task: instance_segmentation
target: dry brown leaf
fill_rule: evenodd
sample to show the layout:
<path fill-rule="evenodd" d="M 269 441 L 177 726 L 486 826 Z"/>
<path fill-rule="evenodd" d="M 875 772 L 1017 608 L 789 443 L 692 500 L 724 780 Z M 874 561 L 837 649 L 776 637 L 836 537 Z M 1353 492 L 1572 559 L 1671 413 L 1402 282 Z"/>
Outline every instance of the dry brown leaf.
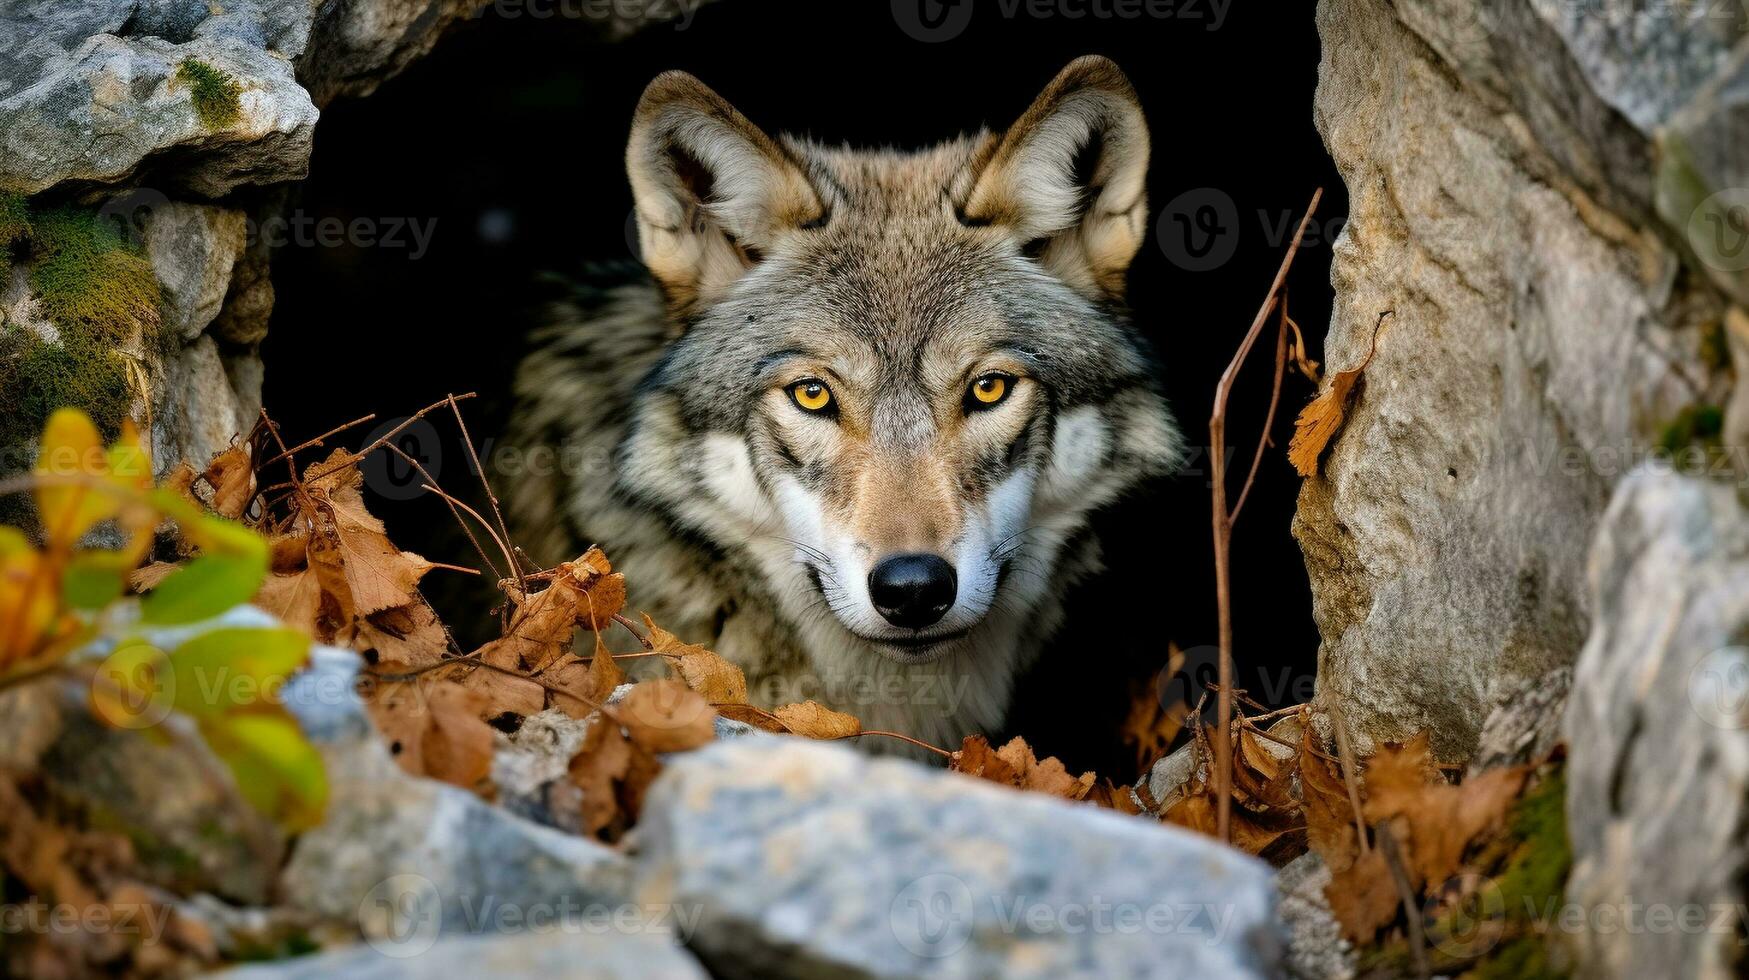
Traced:
<path fill-rule="evenodd" d="M 672 634 L 656 625 L 646 614 L 644 620 L 649 633 L 648 638 L 654 651 L 661 654 L 683 682 L 713 704 L 745 705 L 750 701 L 744 674 L 740 668 L 701 645 L 684 643 Z"/>
<path fill-rule="evenodd" d="M 716 713 L 704 698 L 681 682 L 673 680 L 652 680 L 636 684 L 616 708 L 615 713 L 634 742 L 650 752 L 673 752 L 695 748 L 713 740 Z"/>
<path fill-rule="evenodd" d="M 1442 781 L 1431 754 L 1425 731 L 1403 746 L 1385 746 L 1369 761 L 1365 776 L 1365 815 L 1372 824 L 1398 817 L 1405 825 L 1405 869 L 1413 886 L 1433 891 L 1460 871 L 1463 855 L 1472 843 L 1497 831 L 1504 823 L 1508 810 L 1518 797 L 1531 770 L 1528 766 L 1501 768 L 1473 775 L 1457 786 Z"/>
<path fill-rule="evenodd" d="M 1360 852 L 1355 817 L 1343 780 L 1335 771 L 1331 763 L 1305 752 L 1299 768 L 1303 810 L 1307 825 L 1309 846 L 1320 855 L 1332 872 L 1341 872 L 1350 867 Z M 1311 735 L 1309 727 L 1306 735 L 1308 746 Z"/>
<path fill-rule="evenodd" d="M 230 447 L 214 456 L 202 476 L 213 492 L 209 505 L 214 512 L 233 520 L 241 518 L 254 495 L 255 479 L 252 460 L 246 443 Z"/>
<path fill-rule="evenodd" d="M 517 658 L 513 647 L 500 640 L 483 646 L 472 658 L 481 661 L 457 679 L 460 684 L 485 696 L 482 718 L 496 718 L 507 713 L 525 717 L 545 710 L 548 692 L 542 684 L 529 678 L 524 667 Z"/>
<path fill-rule="evenodd" d="M 581 810 L 582 832 L 591 837 L 616 837 L 627 822 L 620 804 L 618 787 L 630 771 L 634 749 L 618 725 L 599 715 L 589 726 L 578 752 L 569 763 L 569 779 L 582 790 Z"/>
<path fill-rule="evenodd" d="M 772 713 L 748 704 L 719 704 L 715 706 L 720 716 L 729 720 L 745 723 L 764 731 L 777 734 L 788 734 L 789 731 Z"/>
<path fill-rule="evenodd" d="M 1159 688 L 1154 682 L 1144 680 L 1132 692 L 1129 712 L 1120 730 L 1123 743 L 1134 751 L 1137 772 L 1147 773 L 1155 761 L 1165 756 L 1181 730 L 1188 710 L 1183 703 L 1163 704 Z M 1169 648 L 1168 663 L 1163 676 L 1174 676 L 1183 669 L 1184 655 L 1174 643 Z"/>
<path fill-rule="evenodd" d="M 1092 792 L 1097 781 L 1095 773 L 1087 772 L 1078 777 L 1070 775 L 1061 761 L 1051 756 L 1042 761 L 1037 760 L 1031 747 L 1018 735 L 1000 748 L 993 751 L 982 735 L 966 736 L 960 751 L 954 752 L 949 769 L 987 780 L 1029 791 L 1038 792 L 1074 801 L 1083 800 Z"/>
<path fill-rule="evenodd" d="M 404 606 L 382 611 L 354 621 L 350 630 L 337 635 L 336 641 L 360 652 L 373 662 L 402 664 L 408 667 L 425 667 L 443 660 L 451 647 L 451 640 L 436 613 L 425 600 L 416 596 L 414 601 Z"/>
<path fill-rule="evenodd" d="M 599 547 L 592 547 L 575 562 L 559 566 L 580 594 L 578 624 L 598 633 L 609 627 L 624 607 L 626 600 L 625 580 L 623 574 L 613 572 L 611 565 Z"/>
<path fill-rule="evenodd" d="M 1298 850 L 1300 832 L 1304 829 L 1294 810 L 1255 812 L 1236 804 L 1229 811 L 1230 840 L 1232 847 L 1277 863 L 1290 857 Z M 1162 822 L 1186 828 L 1213 837 L 1218 836 L 1218 813 L 1212 785 L 1195 779 L 1184 791 L 1179 800 L 1161 815 Z"/>
<path fill-rule="evenodd" d="M 154 588 L 171 573 L 181 568 L 181 563 L 173 562 L 154 561 L 137 569 L 129 575 L 129 586 L 135 593 L 144 593 Z"/>
<path fill-rule="evenodd" d="M 1329 386 L 1301 411 L 1295 423 L 1295 432 L 1290 442 L 1288 459 L 1303 478 L 1317 475 L 1319 458 L 1344 421 L 1350 395 L 1376 353 L 1378 337 L 1386 316 L 1391 315 L 1389 311 L 1379 315 L 1368 354 L 1356 368 L 1337 372 L 1331 376 Z"/>
<path fill-rule="evenodd" d="M 433 778 L 479 792 L 488 792 L 495 731 L 481 718 L 487 707 L 485 695 L 451 682 L 424 677 L 415 681 L 377 684 L 366 701 L 374 722 L 387 739 L 398 764 L 410 774 Z"/>
<path fill-rule="evenodd" d="M 351 603 L 357 614 L 364 615 L 407 604 L 419 580 L 432 566 L 422 557 L 396 548 L 386 536 L 382 522 L 369 513 L 362 498 L 362 476 L 351 453 L 338 449 L 324 463 L 312 465 L 305 473 L 305 490 L 317 508 L 317 533 L 334 541 L 351 596 Z"/>
<path fill-rule="evenodd" d="M 565 692 L 570 696 L 554 694 L 553 704 L 574 718 L 584 718 L 603 704 L 618 686 L 624 682 L 625 676 L 597 633 L 597 649 L 588 662 L 573 659 L 543 673 L 540 678 L 548 684 Z"/>
<path fill-rule="evenodd" d="M 1340 871 L 1332 871 L 1331 880 L 1324 890 L 1331 909 L 1350 941 L 1358 943 L 1368 943 L 1378 931 L 1396 920 L 1402 905 L 1386 859 L 1381 848 L 1375 847 L 1363 855 L 1358 855 L 1350 866 Z"/>
<path fill-rule="evenodd" d="M 859 719 L 851 715 L 826 708 L 809 699 L 799 704 L 784 705 L 773 710 L 772 714 L 792 734 L 817 739 L 837 739 L 861 734 L 862 729 Z"/>

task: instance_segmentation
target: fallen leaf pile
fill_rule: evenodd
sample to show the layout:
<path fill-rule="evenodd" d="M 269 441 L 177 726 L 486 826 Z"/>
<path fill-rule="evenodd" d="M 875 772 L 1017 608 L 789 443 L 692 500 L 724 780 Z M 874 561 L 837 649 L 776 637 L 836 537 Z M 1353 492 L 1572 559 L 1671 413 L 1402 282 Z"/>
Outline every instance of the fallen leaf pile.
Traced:
<path fill-rule="evenodd" d="M 1432 896 L 1463 869 L 1463 858 L 1470 849 L 1500 831 L 1510 808 L 1519 798 L 1533 769 L 1529 766 L 1501 768 L 1475 774 L 1456 785 L 1444 781 L 1434 764 L 1425 732 L 1403 746 L 1385 746 L 1370 759 L 1365 769 L 1363 815 L 1370 828 L 1385 823 L 1401 854 L 1401 867 L 1394 868 L 1385 847 L 1365 845 L 1358 836 L 1346 795 L 1327 781 L 1320 790 L 1324 797 L 1317 812 L 1308 809 L 1308 822 L 1313 828 L 1313 843 L 1331 870 L 1332 880 L 1326 892 L 1336 916 L 1350 940 L 1365 942 L 1396 920 L 1401 910 L 1395 878 L 1399 873 L 1418 896 Z"/>

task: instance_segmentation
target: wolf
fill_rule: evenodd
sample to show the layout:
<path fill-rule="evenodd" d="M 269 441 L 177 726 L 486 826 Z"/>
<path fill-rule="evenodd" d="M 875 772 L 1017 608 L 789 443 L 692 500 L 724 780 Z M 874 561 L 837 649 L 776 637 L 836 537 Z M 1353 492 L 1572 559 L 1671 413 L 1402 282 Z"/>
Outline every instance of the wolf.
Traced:
<path fill-rule="evenodd" d="M 632 603 L 684 640 L 705 643 L 744 669 L 756 704 L 814 700 L 880 728 L 943 746 L 1002 725 L 1018 677 L 1062 623 L 1065 590 L 1101 568 L 1089 515 L 1177 463 L 1182 441 L 1161 390 L 1156 360 L 1124 311 L 1125 274 L 1145 235 L 1149 134 L 1134 88 L 1111 60 L 1086 56 L 1067 65 L 1008 130 L 982 130 L 918 151 L 862 150 L 767 134 L 694 76 L 672 71 L 652 80 L 635 109 L 626 158 L 645 279 L 581 287 L 553 307 L 517 372 L 508 441 L 518 455 L 506 501 L 521 539 L 539 561 L 560 561 L 597 542 L 629 579 Z"/>

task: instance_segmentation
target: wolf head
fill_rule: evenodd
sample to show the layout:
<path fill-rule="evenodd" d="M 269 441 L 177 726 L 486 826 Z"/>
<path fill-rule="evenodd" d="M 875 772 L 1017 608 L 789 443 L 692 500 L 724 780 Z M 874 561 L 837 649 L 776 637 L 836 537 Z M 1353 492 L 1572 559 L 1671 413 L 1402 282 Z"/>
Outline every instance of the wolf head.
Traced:
<path fill-rule="evenodd" d="M 717 548 L 751 558 L 812 657 L 919 664 L 951 656 L 1007 657 L 1040 629 L 1039 604 L 1060 592 L 1058 562 L 1093 510 L 1176 459 L 1178 440 L 1147 352 L 1120 312 L 1126 271 L 1145 235 L 1148 135 L 1134 91 L 1114 63 L 1089 56 L 1067 66 L 1006 133 L 982 132 L 915 153 L 830 148 L 764 133 L 704 84 L 684 73 L 664 73 L 648 87 L 636 112 L 627 154 L 641 250 L 681 332 L 639 391 L 619 467 L 620 490 L 666 513 Z"/>

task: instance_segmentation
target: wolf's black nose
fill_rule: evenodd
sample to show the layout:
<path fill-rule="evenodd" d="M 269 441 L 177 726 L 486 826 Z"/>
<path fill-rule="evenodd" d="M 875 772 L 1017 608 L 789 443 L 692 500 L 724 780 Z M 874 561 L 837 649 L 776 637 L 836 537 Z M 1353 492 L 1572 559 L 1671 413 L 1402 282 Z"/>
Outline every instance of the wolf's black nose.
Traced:
<path fill-rule="evenodd" d="M 893 625 L 908 629 L 920 629 L 938 622 L 953 604 L 957 589 L 957 580 L 953 567 L 940 557 L 930 554 L 915 553 L 894 555 L 881 560 L 870 573 L 868 584 L 871 600 L 879 613 Z"/>

